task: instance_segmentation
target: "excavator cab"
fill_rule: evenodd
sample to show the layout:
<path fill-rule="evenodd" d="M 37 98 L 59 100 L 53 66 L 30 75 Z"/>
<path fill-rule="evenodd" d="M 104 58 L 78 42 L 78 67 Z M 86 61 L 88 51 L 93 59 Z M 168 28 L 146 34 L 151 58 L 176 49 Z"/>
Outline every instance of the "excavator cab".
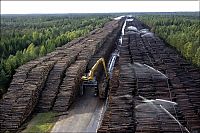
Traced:
<path fill-rule="evenodd" d="M 86 74 L 81 77 L 82 82 L 80 90 L 81 95 L 83 95 L 84 91 L 85 88 L 90 87 L 92 89 L 94 89 L 94 96 L 99 96 L 101 98 L 106 98 L 106 94 L 108 87 L 109 76 L 107 71 L 105 63 L 104 58 L 100 58 L 93 66 L 89 72 L 89 73 Z M 95 74 L 95 72 L 96 72 L 98 68 L 101 64 L 103 65 L 105 76 L 106 77 L 101 80 L 102 81 L 97 81 Z"/>

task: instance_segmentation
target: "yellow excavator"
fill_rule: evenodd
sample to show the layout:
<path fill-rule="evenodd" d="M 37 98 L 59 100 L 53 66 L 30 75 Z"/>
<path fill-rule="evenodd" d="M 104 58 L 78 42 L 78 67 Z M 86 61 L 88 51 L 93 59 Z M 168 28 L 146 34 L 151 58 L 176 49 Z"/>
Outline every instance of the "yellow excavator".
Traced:
<path fill-rule="evenodd" d="M 95 92 L 94 95 L 97 96 L 99 95 L 99 98 L 106 98 L 107 93 L 108 89 L 109 75 L 107 71 L 104 58 L 100 58 L 93 66 L 89 72 L 89 73 L 83 76 L 82 77 L 81 93 L 83 96 L 83 90 L 88 87 L 90 87 L 94 88 Z M 95 73 L 96 72 L 98 68 L 102 63 L 103 67 L 104 70 L 105 74 L 104 80 L 103 78 L 101 81 L 100 83 L 100 81 L 98 82 L 96 78 Z"/>

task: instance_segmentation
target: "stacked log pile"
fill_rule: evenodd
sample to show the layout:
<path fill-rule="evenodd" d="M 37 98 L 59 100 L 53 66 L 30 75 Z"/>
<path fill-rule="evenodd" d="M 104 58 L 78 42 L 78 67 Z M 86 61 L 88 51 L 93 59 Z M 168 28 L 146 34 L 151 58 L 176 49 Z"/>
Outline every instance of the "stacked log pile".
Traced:
<path fill-rule="evenodd" d="M 120 50 L 120 55 L 119 66 L 114 69 L 113 80 L 111 80 L 111 84 L 108 102 L 108 107 L 105 113 L 101 126 L 97 132 L 128 132 L 131 130 L 121 128 L 123 127 L 119 121 L 124 119 L 120 117 L 125 111 L 126 107 L 121 105 L 122 109 L 114 115 L 111 114 L 118 109 L 120 102 L 118 104 L 114 104 L 117 96 L 119 96 L 118 94 L 120 83 L 122 83 L 120 79 L 120 74 L 122 71 L 122 67 L 126 68 L 129 62 L 133 66 L 137 63 L 144 64 L 145 64 L 158 70 L 161 72 L 167 76 L 164 78 L 154 73 L 148 72 L 147 67 L 141 71 L 139 71 L 134 68 L 135 77 L 134 77 L 137 81 L 136 85 L 137 91 L 133 87 L 126 90 L 126 94 L 130 94 L 130 91 L 132 88 L 133 92 L 131 96 L 135 105 L 132 111 L 133 112 L 132 119 L 136 124 L 132 126 L 132 132 L 142 133 L 167 132 L 179 133 L 180 132 L 186 132 L 187 128 L 191 132 L 200 132 L 200 128 L 199 105 L 200 97 L 199 93 L 200 87 L 200 70 L 196 68 L 182 58 L 175 50 L 171 48 L 166 46 L 157 36 L 143 37 L 136 33 L 135 34 L 131 34 L 126 31 L 123 37 L 123 44 Z M 160 107 L 161 103 L 153 103 L 153 101 L 145 101 L 146 98 L 150 100 L 161 99 L 175 102 L 179 105 L 174 106 L 174 105 L 163 106 L 166 110 L 163 109 Z M 138 30 L 145 28 L 140 22 L 135 19 L 132 21 L 128 21 L 126 26 L 135 26 Z M 126 75 L 131 75 L 130 68 L 125 71 Z M 121 90 L 121 97 L 125 91 Z M 125 86 L 128 86 L 128 83 L 124 83 Z M 168 113 L 174 116 L 174 118 L 171 117 Z M 143 100 L 138 96 L 143 96 Z M 111 121 L 114 117 L 115 122 Z M 125 62 L 127 65 L 123 66 Z M 176 118 L 180 123 L 175 120 Z"/>
<path fill-rule="evenodd" d="M 80 78 L 84 73 L 86 68 L 87 62 L 86 60 L 79 60 L 81 61 L 76 61 L 74 65 L 73 63 L 67 70 L 65 74 L 66 75 L 67 75 L 63 80 L 60 86 L 58 95 L 53 108 L 54 111 L 64 112 L 67 111 L 72 102 L 74 101 L 76 96 L 78 95 L 80 82 L 81 82 L 81 78 Z"/>
<path fill-rule="evenodd" d="M 99 133 L 104 132 L 134 132 L 135 130 L 135 117 L 133 112 L 134 106 L 133 96 L 135 95 L 136 84 L 136 80 L 133 69 L 129 66 L 132 61 L 131 57 L 129 54 L 129 47 L 127 43 L 123 43 L 122 47 L 121 45 L 120 51 L 119 66 L 115 67 L 111 81 L 111 85 L 110 89 L 109 94 L 107 109 L 104 115 L 104 117 L 102 121 L 101 126 L 98 130 Z"/>
<path fill-rule="evenodd" d="M 87 70 L 88 72 L 97 61 L 99 59 L 103 57 L 105 61 L 107 67 L 107 64 L 109 60 L 111 54 L 116 47 L 116 44 L 118 40 L 116 39 L 118 38 L 120 34 L 120 30 L 121 28 L 117 28 L 119 29 L 115 29 L 110 35 L 106 37 L 106 39 L 104 43 L 104 45 L 103 45 L 97 49 L 97 53 L 93 55 L 89 62 L 87 66 Z M 98 81 L 100 81 L 106 76 L 102 74 L 105 74 L 103 68 L 102 64 L 101 66 L 98 67 L 96 74 L 95 74 Z M 122 21 L 120 25 L 122 27 Z"/>
<path fill-rule="evenodd" d="M 37 103 L 37 100 L 39 96 L 39 94 L 44 85 L 45 81 L 45 80 L 48 75 L 49 70 L 51 69 L 54 63 L 55 62 L 49 61 L 42 63 L 41 65 L 36 67 L 32 69 L 28 75 L 26 80 L 22 87 L 22 89 L 17 91 L 17 93 L 13 94 L 16 99 L 15 101 L 11 103 L 12 105 L 8 112 L 3 112 L 7 110 L 6 108 L 2 109 L 1 110 L 1 115 L 4 116 L 4 119 L 1 119 L 3 122 L 1 126 L 1 130 L 2 129 L 6 128 L 7 130 L 11 130 L 16 128 L 20 126 L 20 125 L 25 119 L 33 110 L 33 109 Z"/>
<path fill-rule="evenodd" d="M 58 101 L 60 95 L 65 93 L 61 91 L 70 90 L 64 98 L 62 103 L 67 103 L 62 111 L 67 111 L 65 110 L 68 106 L 74 99 L 77 94 L 77 90 L 79 85 L 79 81 L 81 76 L 84 72 L 87 64 L 93 54 L 95 54 L 98 48 L 102 46 L 108 35 L 112 34 L 113 31 L 119 27 L 119 21 L 112 21 L 104 25 L 105 27 L 95 30 L 88 35 L 84 38 L 80 38 L 65 45 L 56 49 L 54 52 L 50 53 L 43 57 L 29 62 L 22 66 L 17 69 L 8 91 L 8 93 L 4 95 L 2 100 L 0 102 L 0 131 L 3 132 L 8 131 L 12 131 L 16 130 L 33 111 L 39 100 L 38 108 L 36 109 L 47 111 L 51 109 L 55 101 Z M 54 105 L 57 107 L 57 104 Z"/>
<path fill-rule="evenodd" d="M 180 108 L 179 108 L 183 115 L 186 122 L 185 123 L 188 129 L 192 132 L 200 132 L 200 125 L 199 127 L 200 119 L 199 112 L 200 106 L 199 102 L 200 98 L 200 81 L 199 83 L 200 75 L 197 73 L 200 73 L 200 70 L 196 68 L 189 63 L 184 60 L 181 56 L 178 56 L 178 53 L 174 50 L 170 48 L 165 48 L 163 41 L 162 43 L 161 43 L 158 38 L 150 38 L 146 40 L 148 41 L 147 46 L 150 52 L 154 50 L 150 50 L 150 48 L 155 50 L 158 44 L 161 48 L 159 49 L 160 57 L 160 64 L 162 64 L 163 68 L 159 67 L 157 68 L 165 72 L 169 79 L 172 89 L 172 95 L 174 98 L 174 102 L 175 100 L 178 104 Z M 157 57 L 159 57 L 159 54 L 157 54 Z"/>
<path fill-rule="evenodd" d="M 138 101 L 136 96 L 136 107 L 138 107 L 139 108 L 135 108 L 136 112 L 136 116 L 137 124 L 136 132 L 140 133 L 155 132 L 186 132 L 186 130 L 182 127 L 164 111 L 158 107 L 160 106 L 158 105 L 145 104 Z M 159 45 L 164 45 L 159 38 L 155 37 L 142 38 L 137 34 L 132 34 L 134 35 L 130 35 L 130 42 L 131 52 L 133 59 L 134 62 L 138 62 L 142 64 L 146 64 L 150 66 L 163 72 L 165 72 L 159 68 L 163 68 L 162 63 L 161 63 L 159 58 L 158 57 L 158 51 L 159 51 L 164 48 L 163 47 Z M 171 91 L 173 90 L 172 86 L 169 86 L 168 82 L 169 82 L 167 79 L 159 78 L 158 75 L 151 73 L 147 75 L 144 69 L 141 73 L 143 74 L 137 74 L 137 83 L 138 89 L 137 87 L 138 94 L 148 99 L 156 99 L 158 98 L 171 101 L 173 100 L 174 96 Z M 175 116 L 179 118 L 179 120 L 183 125 L 185 121 L 182 115 L 178 109 L 174 109 L 172 105 L 171 108 L 167 108 L 170 113 Z M 152 47 L 156 49 L 154 49 L 150 46 L 147 45 L 151 43 L 156 43 L 155 47 Z M 156 106 L 160 109 L 155 109 L 154 106 Z"/>
<path fill-rule="evenodd" d="M 144 83 L 144 78 L 138 80 L 138 95 L 141 95 L 148 99 L 154 99 L 158 98 L 177 102 L 178 104 L 177 108 L 171 109 L 170 113 L 176 117 L 180 122 L 184 126 L 188 128 L 192 132 L 199 132 L 200 128 L 198 123 L 200 123 L 199 114 L 198 116 L 199 102 L 196 101 L 200 99 L 199 94 L 200 85 L 199 81 L 200 77 L 199 74 L 200 70 L 194 67 L 190 64 L 185 61 L 176 51 L 171 48 L 167 47 L 157 36 L 147 37 L 141 37 L 138 35 L 130 35 L 130 41 L 131 51 L 134 62 L 138 62 L 142 64 L 146 64 L 156 69 L 165 74 L 168 78 L 168 80 L 164 81 L 160 79 L 156 79 L 156 75 L 152 75 L 146 83 Z M 150 112 L 143 110 L 144 112 L 136 114 L 136 118 L 139 122 L 137 125 L 136 132 L 149 132 L 153 131 L 162 132 L 186 132 L 186 130 L 182 127 L 174 120 L 167 115 L 166 112 L 159 112 L 157 116 L 148 118 L 153 115 L 153 111 L 150 115 Z M 150 120 L 154 118 L 154 120 Z"/>
<path fill-rule="evenodd" d="M 77 42 L 77 43 L 72 46 L 70 43 L 71 47 L 67 47 L 67 49 L 63 55 L 64 56 L 59 57 L 58 61 L 55 64 L 53 68 L 50 72 L 46 82 L 46 84 L 41 94 L 37 107 L 37 111 L 42 112 L 48 111 L 52 108 L 55 101 L 55 99 L 58 93 L 58 89 L 62 81 L 64 76 L 65 76 L 65 72 L 68 67 L 75 62 L 82 49 L 87 45 L 83 43 L 85 43 L 87 39 L 81 40 L 83 40 L 82 42 L 78 41 L 74 41 Z M 57 50 L 61 50 L 60 48 Z"/>
<path fill-rule="evenodd" d="M 60 89 L 59 87 L 59 92 L 56 99 L 55 104 L 53 108 L 54 111 L 62 112 L 66 112 L 74 100 L 77 95 L 79 94 L 78 92 L 80 84 L 80 78 L 84 73 L 86 71 L 86 67 L 89 61 L 93 60 L 92 57 L 92 56 L 97 54 L 99 50 L 99 48 L 104 47 L 104 45 L 107 45 L 106 41 L 105 41 L 107 37 L 108 36 L 112 34 L 112 36 L 116 36 L 118 34 L 119 30 L 115 30 L 119 28 L 115 26 L 114 27 L 115 27 L 113 31 L 110 30 L 110 28 L 114 26 L 112 25 L 111 24 L 107 30 L 109 31 L 109 32 L 105 34 L 105 31 L 103 30 L 96 31 L 99 33 L 96 37 L 95 34 L 92 34 L 88 40 L 84 43 L 85 45 L 77 57 L 77 61 L 74 63 L 79 62 L 83 62 L 79 68 L 76 70 L 81 70 L 80 72 L 73 76 L 68 75 L 72 73 L 69 72 L 74 70 L 73 69 L 77 68 L 73 66 L 68 68 L 65 75 L 67 75 L 66 76 L 62 83 Z M 66 83 L 71 87 L 68 89 L 65 88 L 67 87 L 62 87 L 63 84 L 67 84 Z M 111 47 L 113 43 L 112 41 L 109 45 Z M 105 52 L 107 49 L 107 47 L 105 47 L 104 50 Z M 65 103 L 62 101 L 66 100 L 66 102 Z M 74 65 L 77 66 L 78 64 Z M 121 24 L 117 25 L 120 26 L 120 25 Z"/>
<path fill-rule="evenodd" d="M 132 93 L 133 95 L 133 88 L 136 88 L 136 84 L 135 78 L 127 74 L 125 71 L 132 72 L 129 67 L 125 66 L 124 66 L 119 69 L 120 68 L 115 68 L 113 72 L 113 76 L 111 80 L 111 85 L 110 89 L 108 102 L 107 109 L 104 115 L 101 126 L 98 130 L 99 133 L 104 132 L 134 132 L 135 128 L 135 117 L 133 112 L 132 111 L 134 107 L 134 103 Z"/>
<path fill-rule="evenodd" d="M 99 133 L 104 132 L 109 132 L 110 122 L 110 118 L 111 110 L 112 110 L 109 106 L 109 104 L 112 100 L 112 96 L 110 95 L 114 95 L 116 92 L 119 86 L 119 68 L 117 68 L 117 64 L 113 71 L 113 75 L 111 79 L 110 80 L 110 85 L 109 89 L 110 87 L 109 93 L 108 102 L 106 106 L 107 106 L 106 111 L 104 114 L 104 116 L 102 120 L 101 126 L 98 130 Z"/>
<path fill-rule="evenodd" d="M 55 64 L 52 70 L 51 70 L 46 82 L 46 84 L 41 94 L 41 96 L 38 102 L 37 109 L 37 110 L 41 112 L 45 111 L 49 111 L 52 107 L 55 100 L 55 98 L 58 92 L 58 88 L 60 84 L 65 71 L 67 67 L 71 66 L 69 65 L 75 62 L 75 59 L 77 55 L 67 56 L 64 57 Z"/>

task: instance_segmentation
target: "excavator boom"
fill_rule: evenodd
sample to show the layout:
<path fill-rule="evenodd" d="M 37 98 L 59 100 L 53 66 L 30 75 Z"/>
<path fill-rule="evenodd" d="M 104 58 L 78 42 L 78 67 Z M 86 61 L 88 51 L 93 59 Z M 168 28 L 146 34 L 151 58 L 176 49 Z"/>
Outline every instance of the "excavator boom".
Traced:
<path fill-rule="evenodd" d="M 94 75 L 96 71 L 97 70 L 99 65 L 102 63 L 106 77 L 107 81 L 109 78 L 108 73 L 106 67 L 104 58 L 100 58 L 94 65 L 91 69 L 88 75 L 86 76 L 82 76 L 82 80 L 93 80 L 94 79 Z"/>

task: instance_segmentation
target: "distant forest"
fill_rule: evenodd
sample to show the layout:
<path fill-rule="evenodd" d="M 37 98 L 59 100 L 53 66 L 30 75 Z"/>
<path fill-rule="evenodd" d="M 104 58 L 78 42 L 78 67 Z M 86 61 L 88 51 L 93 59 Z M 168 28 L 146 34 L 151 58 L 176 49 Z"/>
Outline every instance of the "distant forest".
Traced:
<path fill-rule="evenodd" d="M 5 93 L 8 86 L 11 80 L 16 68 L 29 61 L 39 57 L 43 56 L 52 51 L 57 47 L 61 46 L 72 40 L 81 36 L 84 36 L 93 30 L 104 25 L 104 23 L 110 20 L 110 17 L 106 15 L 100 15 L 102 14 L 97 15 L 93 14 L 89 15 L 75 15 L 69 14 L 71 15 L 1 15 L 1 32 L 0 55 L 0 94 Z"/>
<path fill-rule="evenodd" d="M 190 61 L 195 65 L 199 66 L 200 67 L 200 17 L 193 14 L 190 16 L 184 15 L 186 16 L 179 16 L 172 14 L 174 15 L 148 15 L 138 16 L 138 18 L 150 27 L 152 28 L 151 30 L 157 34 L 157 35 L 163 39 L 170 45 L 176 48 L 186 59 Z"/>

